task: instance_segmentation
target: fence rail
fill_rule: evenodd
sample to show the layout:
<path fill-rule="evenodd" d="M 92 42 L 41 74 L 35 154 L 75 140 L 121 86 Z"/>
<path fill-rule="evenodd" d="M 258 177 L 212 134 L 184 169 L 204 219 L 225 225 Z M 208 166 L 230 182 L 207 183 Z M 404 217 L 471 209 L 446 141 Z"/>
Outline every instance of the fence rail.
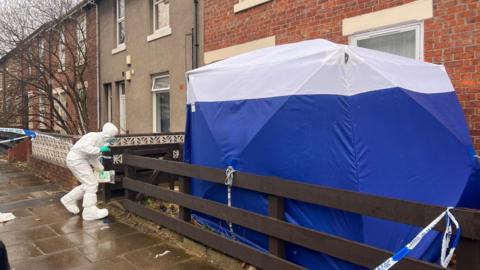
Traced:
<path fill-rule="evenodd" d="M 234 187 L 260 192 L 269 195 L 269 217 L 190 195 L 189 193 L 190 177 L 221 184 L 225 184 L 225 174 L 223 170 L 177 162 L 130 155 L 125 155 L 123 162 L 126 174 L 123 184 L 127 192 L 127 198 L 124 202 L 126 209 L 156 222 L 177 232 L 263 269 L 303 269 L 299 266 L 284 260 L 284 242 L 288 242 L 362 266 L 372 268 L 378 265 L 393 254 L 391 252 L 332 235 L 285 222 L 283 205 L 284 199 L 291 199 L 411 225 L 424 227 L 446 209 L 440 207 L 348 191 L 301 183 L 275 177 L 257 175 L 239 172 L 235 173 Z M 237 242 L 218 236 L 195 226 L 190 223 L 190 209 L 269 235 L 269 253 L 263 253 Z M 457 263 L 458 269 L 480 269 L 480 211 L 471 209 L 455 209 L 453 212 L 462 226 L 461 245 L 458 250 Z M 180 176 L 180 193 L 137 180 L 136 172 L 139 168 L 156 170 Z M 144 207 L 133 201 L 137 192 L 180 205 L 181 209 L 178 219 Z M 395 269 L 427 270 L 443 268 L 438 265 L 408 258 L 399 263 Z M 439 227 L 435 230 L 441 231 L 445 228 Z"/>
<path fill-rule="evenodd" d="M 102 187 L 103 199 L 108 202 L 112 197 L 124 195 L 124 190 L 121 182 L 124 174 L 123 155 L 128 152 L 137 155 L 178 161 L 183 159 L 183 147 L 184 137 L 183 133 L 164 133 L 162 134 L 140 134 L 118 135 L 116 141 L 112 146 L 108 159 L 104 159 L 103 164 L 107 170 L 115 170 L 117 183 L 113 185 L 107 184 Z M 148 172 L 143 172 L 143 179 L 147 178 L 149 182 L 158 184 L 167 182 L 172 189 L 174 185 L 175 179 L 170 176 L 158 173 L 153 169 Z"/>

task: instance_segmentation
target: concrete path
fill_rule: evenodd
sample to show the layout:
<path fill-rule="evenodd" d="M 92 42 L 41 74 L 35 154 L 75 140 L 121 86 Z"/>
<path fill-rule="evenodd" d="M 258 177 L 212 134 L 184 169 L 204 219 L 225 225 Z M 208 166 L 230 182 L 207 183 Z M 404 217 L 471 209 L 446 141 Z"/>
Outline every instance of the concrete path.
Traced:
<path fill-rule="evenodd" d="M 118 270 L 129 269 L 210 270 L 218 269 L 209 264 L 204 260 L 190 255 L 180 248 L 160 238 L 140 232 L 114 219 L 90 222 L 83 222 L 79 216 L 74 216 L 68 213 L 58 201 L 64 191 L 58 185 L 47 181 L 0 160 L 0 212 L 12 212 L 18 217 L 14 220 L 0 225 L 0 238 L 6 245 L 12 269 L 18 270 L 71 269 L 93 269 L 98 270 L 107 269 Z"/>

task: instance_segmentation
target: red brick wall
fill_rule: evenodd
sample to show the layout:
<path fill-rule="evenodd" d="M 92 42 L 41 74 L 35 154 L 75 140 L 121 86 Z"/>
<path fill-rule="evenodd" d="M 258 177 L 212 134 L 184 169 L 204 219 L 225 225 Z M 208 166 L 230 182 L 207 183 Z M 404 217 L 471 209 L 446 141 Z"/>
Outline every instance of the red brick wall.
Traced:
<path fill-rule="evenodd" d="M 401 5 L 413 0 L 326 0 L 275 0 L 236 14 L 233 11 L 233 7 L 239 0 L 205 0 L 204 19 L 204 29 L 205 51 L 210 51 L 270 36 L 276 35 L 277 44 L 281 44 L 316 38 L 323 38 L 339 43 L 347 43 L 347 37 L 342 36 L 342 19 Z M 434 0 L 434 18 L 426 20 L 424 24 L 424 55 L 425 61 L 445 65 L 456 89 L 460 102 L 463 107 L 476 148 L 480 151 L 480 0 Z"/>
<path fill-rule="evenodd" d="M 57 183 L 63 186 L 68 189 L 72 188 L 80 184 L 76 179 L 71 173 L 68 168 L 61 167 L 38 159 L 36 159 L 30 156 L 28 162 L 29 167 L 39 174 L 43 177 L 54 180 Z"/>
<path fill-rule="evenodd" d="M 10 148 L 8 151 L 8 161 L 11 162 L 15 162 L 19 161 L 23 162 L 27 161 L 28 158 L 31 153 L 31 144 L 30 139 L 26 139 Z"/>

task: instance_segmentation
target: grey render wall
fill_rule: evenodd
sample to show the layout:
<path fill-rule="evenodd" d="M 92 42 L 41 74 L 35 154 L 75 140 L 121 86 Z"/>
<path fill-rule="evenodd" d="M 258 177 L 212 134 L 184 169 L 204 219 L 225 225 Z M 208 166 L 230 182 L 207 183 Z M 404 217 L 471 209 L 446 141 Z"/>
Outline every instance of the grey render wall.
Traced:
<path fill-rule="evenodd" d="M 170 26 L 173 31 L 170 35 L 148 42 L 146 37 L 152 33 L 152 0 L 126 0 L 125 16 L 126 24 L 126 50 L 112 55 L 112 49 L 116 49 L 115 14 L 115 0 L 103 0 L 99 2 L 100 80 L 102 86 L 101 93 L 101 122 L 105 122 L 107 118 L 107 109 L 106 94 L 103 86 L 108 83 L 112 83 L 113 105 L 112 121 L 119 127 L 119 99 L 116 82 L 124 80 L 123 72 L 134 70 L 131 81 L 125 81 L 126 91 L 126 128 L 131 133 L 153 133 L 153 114 L 152 75 L 168 72 L 170 76 L 170 117 L 171 121 L 170 128 L 171 132 L 184 131 L 185 125 L 186 84 L 185 79 L 185 72 L 191 69 L 192 61 L 192 34 L 194 4 L 194 0 L 178 0 L 170 1 Z M 128 54 L 131 58 L 131 66 L 126 65 L 126 58 Z M 203 56 L 202 51 L 198 55 Z M 204 62 L 200 57 L 200 63 Z M 200 9 L 199 14 L 203 13 Z"/>

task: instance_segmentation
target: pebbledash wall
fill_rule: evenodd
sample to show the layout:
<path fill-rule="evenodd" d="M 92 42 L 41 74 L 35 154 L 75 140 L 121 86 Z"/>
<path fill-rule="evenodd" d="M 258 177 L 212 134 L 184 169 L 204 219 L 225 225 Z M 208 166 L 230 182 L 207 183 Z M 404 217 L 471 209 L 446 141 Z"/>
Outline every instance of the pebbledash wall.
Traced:
<path fill-rule="evenodd" d="M 338 43 L 352 44 L 354 38 L 371 33 L 382 33 L 381 31 L 414 24 L 419 25 L 418 42 L 420 54 L 418 59 L 438 64 L 444 64 L 453 83 L 466 116 L 476 149 L 480 151 L 480 0 L 381 0 L 253 0 L 205 0 L 204 17 L 205 63 L 211 63 L 241 53 L 260 48 L 311 39 L 322 38 Z"/>

